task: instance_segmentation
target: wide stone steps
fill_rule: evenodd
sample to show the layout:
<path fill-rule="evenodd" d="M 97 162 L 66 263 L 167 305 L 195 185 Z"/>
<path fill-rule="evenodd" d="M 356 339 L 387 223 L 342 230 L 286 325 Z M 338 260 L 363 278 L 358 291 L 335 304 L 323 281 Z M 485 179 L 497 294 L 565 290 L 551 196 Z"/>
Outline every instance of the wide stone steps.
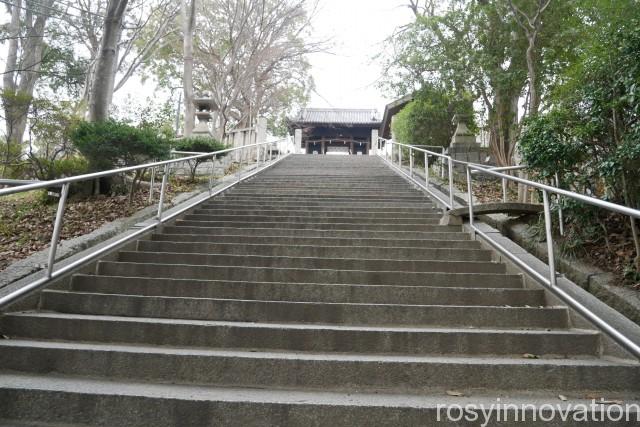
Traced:
<path fill-rule="evenodd" d="M 71 378 L 52 375 L 42 376 L 12 374 L 3 376 L 3 387 L 0 391 L 0 411 L 5 417 L 15 419 L 7 424 L 13 427 L 22 425 L 53 427 L 46 420 L 55 420 L 72 427 L 79 421 L 84 425 L 161 427 L 168 426 L 200 426 L 219 425 L 239 427 L 255 427 L 267 425 L 328 426 L 348 427 L 370 425 L 373 419 L 376 426 L 395 427 L 399 426 L 456 425 L 445 421 L 446 405 L 451 404 L 451 398 L 437 391 L 419 394 L 355 393 L 325 392 L 313 390 L 289 390 L 222 387 L 208 387 L 142 382 L 114 382 L 89 378 Z M 501 401 L 504 405 L 525 406 L 527 419 L 531 420 L 539 407 L 546 405 L 557 405 L 571 417 L 580 413 L 574 406 L 578 404 L 589 405 L 590 401 L 580 395 L 565 402 L 558 402 L 557 397 L 546 394 L 529 394 L 502 396 Z M 460 405 L 484 405 L 490 420 L 496 420 L 504 409 L 490 406 L 496 404 L 495 395 L 487 392 L 454 400 Z M 71 408 L 83 408 L 83 410 L 51 412 L 50 408 L 63 404 Z M 556 418 L 544 424 L 553 427 L 572 425 L 561 419 Z M 20 424 L 14 420 L 23 417 L 27 412 L 32 419 L 43 421 Z M 599 422 L 579 422 L 573 426 L 590 426 L 603 425 Z M 635 419 L 618 423 L 623 426 L 637 426 Z M 595 415 L 600 419 L 606 410 L 598 408 Z"/>
<path fill-rule="evenodd" d="M 352 238 L 422 239 L 452 239 L 460 240 L 464 239 L 462 232 L 454 231 L 454 227 L 444 226 L 423 226 L 423 231 L 401 230 L 388 230 L 383 228 L 379 230 L 371 230 L 364 227 L 354 230 L 347 228 L 343 229 L 299 228 L 294 224 L 289 228 L 265 227 L 260 224 L 254 224 L 250 227 L 210 226 L 192 226 L 180 225 L 163 227 L 163 232 L 167 234 L 181 234 L 222 235 L 229 234 L 262 237 L 260 236 L 272 237 L 277 236 L 286 237 L 290 236 L 309 237 Z M 435 231 L 426 231 L 430 229 Z"/>
<path fill-rule="evenodd" d="M 469 355 L 504 355 L 521 357 L 523 354 L 512 354 L 514 350 L 556 357 L 595 355 L 599 337 L 597 333 L 590 331 L 556 329 L 552 330 L 484 329 L 391 326 L 387 327 L 354 325 L 275 323 L 251 323 L 173 319 L 145 318 L 53 313 L 23 313 L 10 315 L 5 318 L 3 332 L 15 339 L 74 341 L 196 347 L 240 349 L 351 353 L 434 355 L 463 353 Z"/>
<path fill-rule="evenodd" d="M 210 280 L 194 280 L 179 278 L 160 278 L 78 275 L 72 278 L 71 289 L 75 291 L 108 294 L 122 294 L 224 299 L 275 301 L 293 301 L 346 303 L 393 304 L 477 305 L 488 306 L 540 306 L 545 304 L 543 291 L 539 290 L 510 287 L 491 287 L 487 285 L 479 287 L 463 287 L 426 285 L 422 286 L 344 284 Z"/>
<path fill-rule="evenodd" d="M 349 210 L 338 210 L 330 207 L 325 209 L 316 208 L 312 211 L 302 207 L 295 209 L 292 207 L 286 210 L 266 209 L 253 209 L 245 207 L 234 209 L 204 209 L 200 208 L 193 211 L 193 215 L 224 216 L 229 216 L 236 218 L 243 216 L 282 217 L 313 218 L 315 219 L 329 217 L 334 217 L 364 219 L 372 218 L 377 219 L 391 219 L 395 220 L 404 219 L 414 219 L 419 220 L 433 218 L 441 218 L 443 214 L 439 211 L 428 209 L 419 209 L 412 212 L 407 209 L 393 211 Z"/>
<path fill-rule="evenodd" d="M 195 243 L 189 243 L 149 241 L 139 241 L 137 247 L 138 252 L 162 253 L 203 254 L 220 254 L 286 257 L 341 258 L 374 259 L 383 255 L 385 259 L 404 260 L 423 260 L 456 259 L 468 261 L 491 261 L 491 252 L 487 250 L 473 249 L 392 247 L 385 248 L 364 246 L 337 246 L 299 245 L 295 247 L 285 244 L 255 244 Z"/>
<path fill-rule="evenodd" d="M 598 331 L 576 327 L 566 307 L 550 305 L 543 290 L 526 287 L 522 275 L 508 268 L 458 226 L 439 226 L 441 211 L 425 194 L 410 185 L 377 158 L 366 156 L 291 156 L 279 164 L 205 202 L 127 248 L 96 263 L 95 270 L 72 275 L 68 283 L 40 292 L 37 309 L 6 313 L 0 320 L 0 425 L 131 426 L 436 426 L 438 405 L 465 402 L 496 404 L 496 398 L 535 406 L 560 402 L 559 393 L 574 402 L 590 393 L 632 401 L 640 394 L 640 367 L 632 361 L 602 357 L 603 341 Z M 456 390 L 474 398 L 448 396 L 447 391 Z"/>
<path fill-rule="evenodd" d="M 407 286 L 422 286 L 426 285 L 439 286 L 480 287 L 522 287 L 522 277 L 518 274 L 507 275 L 498 273 L 386 271 L 377 271 L 346 269 L 325 269 L 225 266 L 191 265 L 181 264 L 100 261 L 96 272 L 101 275 L 114 276 L 164 278 L 207 279 L 213 278 L 231 280 L 307 283 L 329 283 L 370 284 L 374 285 L 401 284 Z M 502 268 L 498 265 L 492 268 Z"/>
<path fill-rule="evenodd" d="M 480 249 L 480 243 L 468 240 L 468 236 L 463 234 L 444 233 L 447 240 L 430 239 L 392 238 L 360 238 L 354 237 L 350 238 L 330 237 L 300 237 L 296 235 L 266 236 L 258 236 L 244 235 L 239 234 L 217 234 L 214 241 L 218 244 L 227 244 L 231 243 L 242 244 L 270 244 L 276 246 L 320 246 L 347 247 L 351 246 L 385 248 L 418 248 L 431 249 L 435 248 L 450 249 Z M 195 234 L 169 234 L 165 228 L 165 234 L 155 234 L 151 236 L 152 241 L 159 242 L 192 243 L 208 243 L 212 241 L 211 235 Z"/>
<path fill-rule="evenodd" d="M 521 389 L 520 379 L 526 378 L 530 388 L 541 390 L 563 389 L 570 392 L 587 388 L 596 383 L 605 391 L 625 391 L 637 386 L 637 367 L 630 364 L 614 364 L 597 360 L 544 359 L 516 359 L 463 357 L 379 355 L 300 352 L 296 353 L 216 349 L 179 348 L 117 344 L 47 342 L 20 340 L 0 341 L 0 361 L 3 367 L 13 371 L 94 377 L 107 377 L 116 380 L 161 382 L 168 377 L 175 383 L 226 386 L 323 389 L 329 391 L 420 393 L 434 388 L 451 387 L 470 390 L 486 388 L 489 384 L 496 389 L 508 391 Z M 561 368 L 563 375 L 556 375 Z M 441 375 L 446 368 L 447 375 Z"/>
<path fill-rule="evenodd" d="M 175 318 L 197 320 L 216 320 L 253 322 L 342 323 L 365 325 L 425 325 L 455 327 L 468 327 L 565 328 L 569 325 L 566 310 L 560 307 L 520 307 L 428 305 L 365 304 L 218 299 L 156 296 L 140 296 L 125 294 L 106 294 L 47 290 L 43 292 L 41 308 L 62 313 L 94 314 L 116 316 L 131 316 L 157 318 Z"/>
<path fill-rule="evenodd" d="M 203 266 L 233 266 L 308 269 L 332 269 L 373 271 L 450 272 L 479 273 L 504 273 L 506 269 L 504 264 L 491 262 L 469 261 L 413 260 L 379 259 L 312 257 L 266 256 L 245 254 L 237 255 L 198 253 L 121 251 L 119 255 L 119 261 L 127 263 L 152 263 Z"/>
<path fill-rule="evenodd" d="M 222 221 L 227 222 L 229 221 L 236 222 L 240 221 L 249 223 L 268 222 L 295 223 L 341 223 L 364 224 L 386 224 L 390 223 L 397 224 L 438 224 L 441 217 L 439 214 L 434 214 L 419 216 L 405 216 L 398 218 L 382 218 L 375 216 L 358 216 L 320 215 L 314 218 L 304 215 L 251 215 L 247 214 L 241 215 L 218 215 L 207 213 L 196 213 L 185 215 L 184 219 L 188 221 L 210 221 L 217 222 Z"/>
<path fill-rule="evenodd" d="M 422 222 L 414 223 L 365 223 L 367 222 L 355 223 L 321 222 L 321 219 L 315 222 L 277 222 L 256 221 L 252 222 L 232 221 L 215 221 L 177 220 L 175 225 L 180 227 L 221 228 L 262 228 L 291 229 L 332 230 L 340 230 L 355 231 L 360 230 L 387 231 L 391 232 L 398 231 L 436 232 L 454 231 L 457 227 L 437 225 L 439 221 L 433 220 L 426 220 Z"/>

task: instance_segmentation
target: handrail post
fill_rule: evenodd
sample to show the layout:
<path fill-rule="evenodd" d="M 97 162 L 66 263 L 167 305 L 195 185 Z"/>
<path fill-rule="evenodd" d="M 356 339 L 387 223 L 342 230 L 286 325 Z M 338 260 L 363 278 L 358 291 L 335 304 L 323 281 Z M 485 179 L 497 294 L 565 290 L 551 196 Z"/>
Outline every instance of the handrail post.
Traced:
<path fill-rule="evenodd" d="M 424 153 L 425 171 L 425 185 L 428 190 L 429 187 L 429 173 L 428 156 L 427 152 Z"/>
<path fill-rule="evenodd" d="M 238 168 L 236 172 L 236 181 L 239 182 L 240 182 L 240 178 L 241 174 L 240 171 L 242 167 L 243 163 L 243 155 L 244 147 L 241 147 L 239 151 L 239 159 Z"/>
<path fill-rule="evenodd" d="M 467 186 L 468 198 L 469 220 L 469 224 L 472 229 L 474 229 L 474 218 L 473 199 L 474 201 L 473 194 L 472 180 L 471 173 L 470 165 L 466 165 L 466 174 Z"/>
<path fill-rule="evenodd" d="M 161 221 L 163 212 L 164 204 L 164 200 L 166 192 L 167 184 L 170 171 L 170 165 L 166 163 L 164 170 L 159 198 L 158 207 L 156 218 L 159 221 Z"/>
<path fill-rule="evenodd" d="M 413 147 L 409 147 L 409 153 L 410 161 L 409 170 L 410 174 L 410 178 L 413 179 L 413 172 L 414 158 Z"/>
<path fill-rule="evenodd" d="M 398 146 L 399 160 L 399 167 L 401 170 L 402 166 L 402 147 L 400 146 Z"/>
<path fill-rule="evenodd" d="M 563 211 L 562 206 L 560 202 L 561 201 L 561 197 L 560 195 L 556 195 L 556 200 L 558 204 L 559 229 L 560 235 L 564 237 L 564 226 Z M 555 174 L 555 183 L 557 188 L 560 188 L 560 185 L 559 176 L 557 172 Z"/>
<path fill-rule="evenodd" d="M 453 159 L 450 157 L 448 157 L 448 166 L 449 172 L 448 170 L 449 182 L 449 190 L 450 208 L 453 209 L 454 207 L 454 193 L 453 172 Z"/>
<path fill-rule="evenodd" d="M 215 154 L 212 158 L 211 173 L 210 172 L 209 183 L 209 194 L 211 197 L 213 187 L 214 179 L 215 165 L 215 161 L 216 157 Z"/>
<path fill-rule="evenodd" d="M 152 168 L 151 169 L 150 185 L 149 192 L 149 200 L 148 198 L 149 203 L 151 203 L 153 199 L 153 195 L 155 182 L 156 168 L 154 167 Z"/>
<path fill-rule="evenodd" d="M 550 280 L 550 286 L 555 287 L 556 285 L 556 277 L 555 260 L 553 238 L 552 233 L 551 212 L 548 191 L 543 189 L 542 191 L 544 208 L 545 228 L 547 244 L 548 256 L 548 261 L 550 273 L 549 282 Z"/>
<path fill-rule="evenodd" d="M 502 184 L 503 202 L 506 203 L 507 203 L 508 199 L 507 192 L 507 180 L 506 178 L 502 178 Z"/>
<path fill-rule="evenodd" d="M 62 187 L 57 209 L 53 231 L 51 241 L 47 266 L 47 277 L 51 279 L 55 261 L 55 257 L 61 232 L 64 213 L 70 185 L 69 183 L 65 183 Z"/>
<path fill-rule="evenodd" d="M 444 157 L 440 157 L 440 178 L 443 179 L 444 179 Z M 441 149 L 441 154 L 444 156 L 445 150 L 445 149 L 443 146 Z"/>

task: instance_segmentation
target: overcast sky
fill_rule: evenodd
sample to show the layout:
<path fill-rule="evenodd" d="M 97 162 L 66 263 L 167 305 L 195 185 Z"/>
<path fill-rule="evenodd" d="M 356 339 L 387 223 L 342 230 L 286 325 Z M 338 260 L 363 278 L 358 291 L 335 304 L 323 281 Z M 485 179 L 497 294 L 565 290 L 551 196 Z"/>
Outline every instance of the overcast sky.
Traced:
<path fill-rule="evenodd" d="M 315 36 L 321 39 L 331 38 L 333 46 L 331 50 L 332 54 L 316 54 L 311 56 L 312 72 L 316 85 L 316 90 L 311 99 L 309 107 L 358 108 L 377 108 L 380 112 L 390 100 L 383 97 L 375 84 L 382 72 L 379 65 L 371 60 L 382 49 L 384 40 L 391 35 L 396 27 L 409 23 L 413 18 L 412 12 L 406 7 L 407 0 L 320 0 L 319 10 L 314 20 Z"/>
<path fill-rule="evenodd" d="M 373 61 L 373 57 L 382 50 L 384 40 L 398 27 L 412 21 L 412 12 L 405 6 L 408 0 L 319 0 L 319 7 L 313 22 L 315 40 L 331 40 L 330 53 L 315 54 L 310 57 L 312 68 L 311 72 L 316 83 L 316 91 L 312 96 L 309 107 L 355 108 L 377 108 L 380 112 L 391 99 L 385 99 L 375 85 L 381 74 L 381 67 Z M 138 78 L 132 78 L 114 97 L 115 104 L 127 104 L 127 97 L 142 98 L 153 95 L 153 84 L 149 83 L 142 85 Z M 6 44 L 1 43 L 0 64 L 3 70 L 6 53 Z M 0 23 L 5 23 L 10 19 L 3 6 L 0 10 Z"/>

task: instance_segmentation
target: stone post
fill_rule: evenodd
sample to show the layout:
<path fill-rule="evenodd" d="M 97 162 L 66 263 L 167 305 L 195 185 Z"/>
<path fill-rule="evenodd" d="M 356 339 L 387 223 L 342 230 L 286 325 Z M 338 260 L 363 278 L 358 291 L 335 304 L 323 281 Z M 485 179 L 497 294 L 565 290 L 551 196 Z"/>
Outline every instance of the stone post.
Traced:
<path fill-rule="evenodd" d="M 266 142 L 267 138 L 267 119 L 263 117 L 258 117 L 255 130 L 256 134 L 255 143 L 257 144 Z M 257 147 L 252 150 L 254 158 L 257 158 L 258 153 L 260 152 Z"/>
<path fill-rule="evenodd" d="M 377 129 L 372 129 L 371 134 L 371 138 L 370 149 L 368 153 L 368 154 L 372 155 L 376 155 L 377 153 L 379 130 Z"/>
<path fill-rule="evenodd" d="M 298 153 L 307 153 L 306 146 L 305 144 L 304 150 L 303 152 L 302 140 L 302 129 L 295 129 L 294 132 L 294 142 L 295 152 Z"/>

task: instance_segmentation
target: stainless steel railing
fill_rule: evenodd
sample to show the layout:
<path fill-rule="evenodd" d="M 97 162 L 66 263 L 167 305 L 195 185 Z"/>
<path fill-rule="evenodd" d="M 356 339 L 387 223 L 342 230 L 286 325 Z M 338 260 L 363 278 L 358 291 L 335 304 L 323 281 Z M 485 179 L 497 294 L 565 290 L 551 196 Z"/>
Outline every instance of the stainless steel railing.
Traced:
<path fill-rule="evenodd" d="M 214 196 L 232 187 L 242 181 L 269 167 L 288 156 L 283 154 L 278 149 L 276 157 L 272 158 L 272 148 L 281 141 L 274 141 L 254 144 L 207 153 L 200 153 L 175 159 L 87 174 L 48 181 L 41 181 L 5 189 L 0 189 L 0 197 L 2 196 L 58 186 L 62 187 L 55 217 L 45 276 L 23 287 L 0 298 L 0 309 L 24 297 L 47 284 L 52 280 L 120 246 L 170 220 L 175 218 L 204 200 L 199 200 L 169 215 L 164 215 L 164 203 L 171 167 L 177 163 L 192 160 L 214 158 L 218 155 L 238 151 L 241 157 L 255 149 L 257 153 L 255 163 L 256 167 L 250 171 L 244 171 L 239 167 L 233 182 L 213 192 L 213 165 L 209 185 L 209 198 Z M 54 269 L 57 248 L 63 223 L 64 215 L 70 184 L 78 182 L 113 176 L 120 174 L 148 169 L 152 169 L 152 180 L 155 180 L 155 169 L 163 168 L 162 182 L 158 202 L 157 214 L 154 222 L 73 262 L 58 269 Z M 252 163 L 251 156 L 247 155 L 247 166 Z"/>
<path fill-rule="evenodd" d="M 501 253 L 529 274 L 565 303 L 587 319 L 640 360 L 640 340 L 633 341 L 557 285 L 556 258 L 554 252 L 551 211 L 551 195 L 561 198 L 566 198 L 578 201 L 610 211 L 625 215 L 635 219 L 640 219 L 640 210 L 602 200 L 549 185 L 509 175 L 504 172 L 523 168 L 519 166 L 513 167 L 494 168 L 453 159 L 449 156 L 394 141 L 379 138 L 379 148 L 383 144 L 389 146 L 383 150 L 378 149 L 379 156 L 438 200 L 448 209 L 453 209 L 455 205 L 454 198 L 453 165 L 462 165 L 466 173 L 466 183 L 468 196 L 469 224 L 470 228 Z M 477 174 L 489 175 L 501 179 L 503 187 L 503 197 L 506 197 L 506 183 L 510 181 L 536 189 L 542 192 L 549 272 L 547 276 L 542 274 L 516 256 L 489 235 L 476 226 L 474 218 L 473 175 Z M 437 156 L 449 165 L 449 198 L 445 199 L 430 189 L 427 156 Z M 415 151 L 425 155 L 425 169 L 426 183 L 413 177 L 413 168 L 410 162 L 409 174 L 402 168 L 401 153 L 399 157 L 399 167 L 394 164 L 393 151 L 387 148 L 395 146 L 408 150 L 412 158 Z M 561 224 L 563 211 L 559 210 Z M 556 175 L 556 186 L 559 179 Z"/>

